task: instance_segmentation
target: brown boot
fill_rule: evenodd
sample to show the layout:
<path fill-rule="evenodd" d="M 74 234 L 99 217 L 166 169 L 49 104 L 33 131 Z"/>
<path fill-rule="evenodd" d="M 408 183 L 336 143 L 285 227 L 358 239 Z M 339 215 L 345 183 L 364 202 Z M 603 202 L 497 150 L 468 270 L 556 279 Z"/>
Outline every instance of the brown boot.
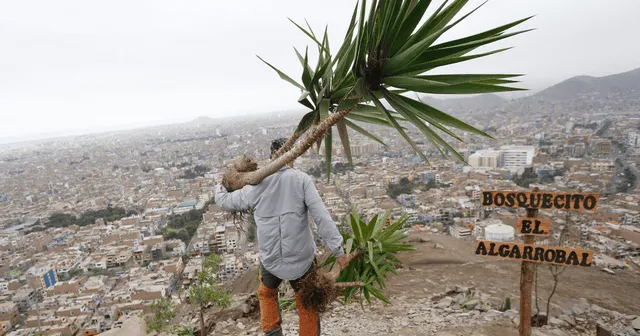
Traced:
<path fill-rule="evenodd" d="M 318 314 L 309 311 L 304 308 L 301 302 L 301 299 L 299 295 L 296 295 L 296 306 L 298 311 L 299 319 L 299 336 L 320 336 L 320 320 Z"/>
<path fill-rule="evenodd" d="M 260 308 L 261 324 L 262 331 L 265 336 L 282 336 L 281 319 L 278 298 L 278 288 L 273 289 L 266 287 L 262 282 L 262 278 L 258 290 L 258 295 Z"/>

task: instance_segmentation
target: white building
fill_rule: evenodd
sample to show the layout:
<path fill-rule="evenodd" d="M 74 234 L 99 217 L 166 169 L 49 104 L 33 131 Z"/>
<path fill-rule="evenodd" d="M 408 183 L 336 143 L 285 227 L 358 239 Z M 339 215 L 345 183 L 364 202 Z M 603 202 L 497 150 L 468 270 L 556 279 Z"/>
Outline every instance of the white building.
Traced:
<path fill-rule="evenodd" d="M 627 136 L 627 145 L 631 147 L 639 147 L 640 145 L 640 132 L 630 132 Z"/>
<path fill-rule="evenodd" d="M 516 171 L 527 166 L 531 165 L 534 157 L 536 153 L 536 147 L 532 146 L 502 146 L 500 151 L 501 155 L 501 163 L 502 167 L 506 168 L 513 171 Z"/>
<path fill-rule="evenodd" d="M 501 152 L 494 150 L 481 150 L 469 156 L 468 161 L 470 166 L 476 168 L 484 168 L 493 169 L 497 168 L 500 164 L 500 160 Z"/>
<path fill-rule="evenodd" d="M 457 225 L 453 225 L 449 226 L 449 232 L 451 236 L 461 239 L 462 238 L 470 237 L 471 236 L 471 232 L 468 227 L 464 227 Z"/>

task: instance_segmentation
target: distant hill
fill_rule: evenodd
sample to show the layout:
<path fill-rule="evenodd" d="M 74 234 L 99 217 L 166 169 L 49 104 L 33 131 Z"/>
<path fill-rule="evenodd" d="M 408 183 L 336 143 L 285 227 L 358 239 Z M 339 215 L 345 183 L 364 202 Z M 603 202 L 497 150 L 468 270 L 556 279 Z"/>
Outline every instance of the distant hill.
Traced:
<path fill-rule="evenodd" d="M 604 95 L 624 93 L 636 91 L 640 93 L 640 68 L 627 72 L 600 77 L 584 76 L 579 76 L 568 79 L 560 83 L 550 87 L 536 94 L 535 97 L 542 98 L 551 101 L 555 101 L 568 100 L 577 98 L 581 95 L 591 94 L 596 95 Z"/>

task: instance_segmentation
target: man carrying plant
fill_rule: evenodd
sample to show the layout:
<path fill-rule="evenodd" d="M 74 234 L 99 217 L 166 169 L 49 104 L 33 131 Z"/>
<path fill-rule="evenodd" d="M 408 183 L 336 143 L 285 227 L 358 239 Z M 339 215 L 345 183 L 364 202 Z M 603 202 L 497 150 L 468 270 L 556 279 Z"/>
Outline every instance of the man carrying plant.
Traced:
<path fill-rule="evenodd" d="M 326 245 L 337 258 L 340 265 L 346 262 L 342 245 L 343 239 L 322 201 L 310 176 L 298 170 L 293 169 L 293 161 L 277 172 L 256 185 L 248 185 L 237 191 L 228 192 L 220 183 L 216 189 L 215 202 L 223 209 L 229 211 L 240 211 L 253 209 L 256 224 L 261 263 L 260 268 L 260 283 L 258 291 L 262 330 L 266 335 L 273 336 L 282 335 L 280 311 L 278 304 L 278 287 L 283 280 L 288 280 L 297 293 L 297 283 L 312 270 L 316 252 L 316 247 L 308 220 L 310 213 L 318 227 L 318 233 Z M 304 308 L 299 295 L 296 294 L 296 304 L 299 316 L 299 336 L 313 336 L 320 335 L 320 321 L 318 315 Z M 270 150 L 272 158 L 287 140 L 282 138 L 272 141 Z"/>

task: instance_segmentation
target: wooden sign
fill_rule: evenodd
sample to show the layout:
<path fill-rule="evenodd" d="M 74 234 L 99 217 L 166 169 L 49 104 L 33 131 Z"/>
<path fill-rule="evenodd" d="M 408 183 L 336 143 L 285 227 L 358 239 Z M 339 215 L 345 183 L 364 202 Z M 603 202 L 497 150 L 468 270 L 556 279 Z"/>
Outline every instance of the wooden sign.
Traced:
<path fill-rule="evenodd" d="M 520 234 L 540 236 L 548 236 L 550 232 L 551 220 L 547 218 L 518 218 L 516 225 L 516 234 Z"/>
<path fill-rule="evenodd" d="M 504 258 L 514 260 L 553 264 L 568 266 L 572 266 L 591 267 L 593 256 L 593 251 L 580 249 L 573 249 L 561 247 L 532 245 L 533 244 L 522 244 L 498 242 L 480 240 L 476 241 L 475 254 L 478 255 Z"/>
<path fill-rule="evenodd" d="M 490 206 L 512 208 L 548 209 L 567 210 L 596 211 L 599 199 L 599 194 L 571 193 L 531 192 L 502 191 L 482 191 L 482 206 Z"/>

